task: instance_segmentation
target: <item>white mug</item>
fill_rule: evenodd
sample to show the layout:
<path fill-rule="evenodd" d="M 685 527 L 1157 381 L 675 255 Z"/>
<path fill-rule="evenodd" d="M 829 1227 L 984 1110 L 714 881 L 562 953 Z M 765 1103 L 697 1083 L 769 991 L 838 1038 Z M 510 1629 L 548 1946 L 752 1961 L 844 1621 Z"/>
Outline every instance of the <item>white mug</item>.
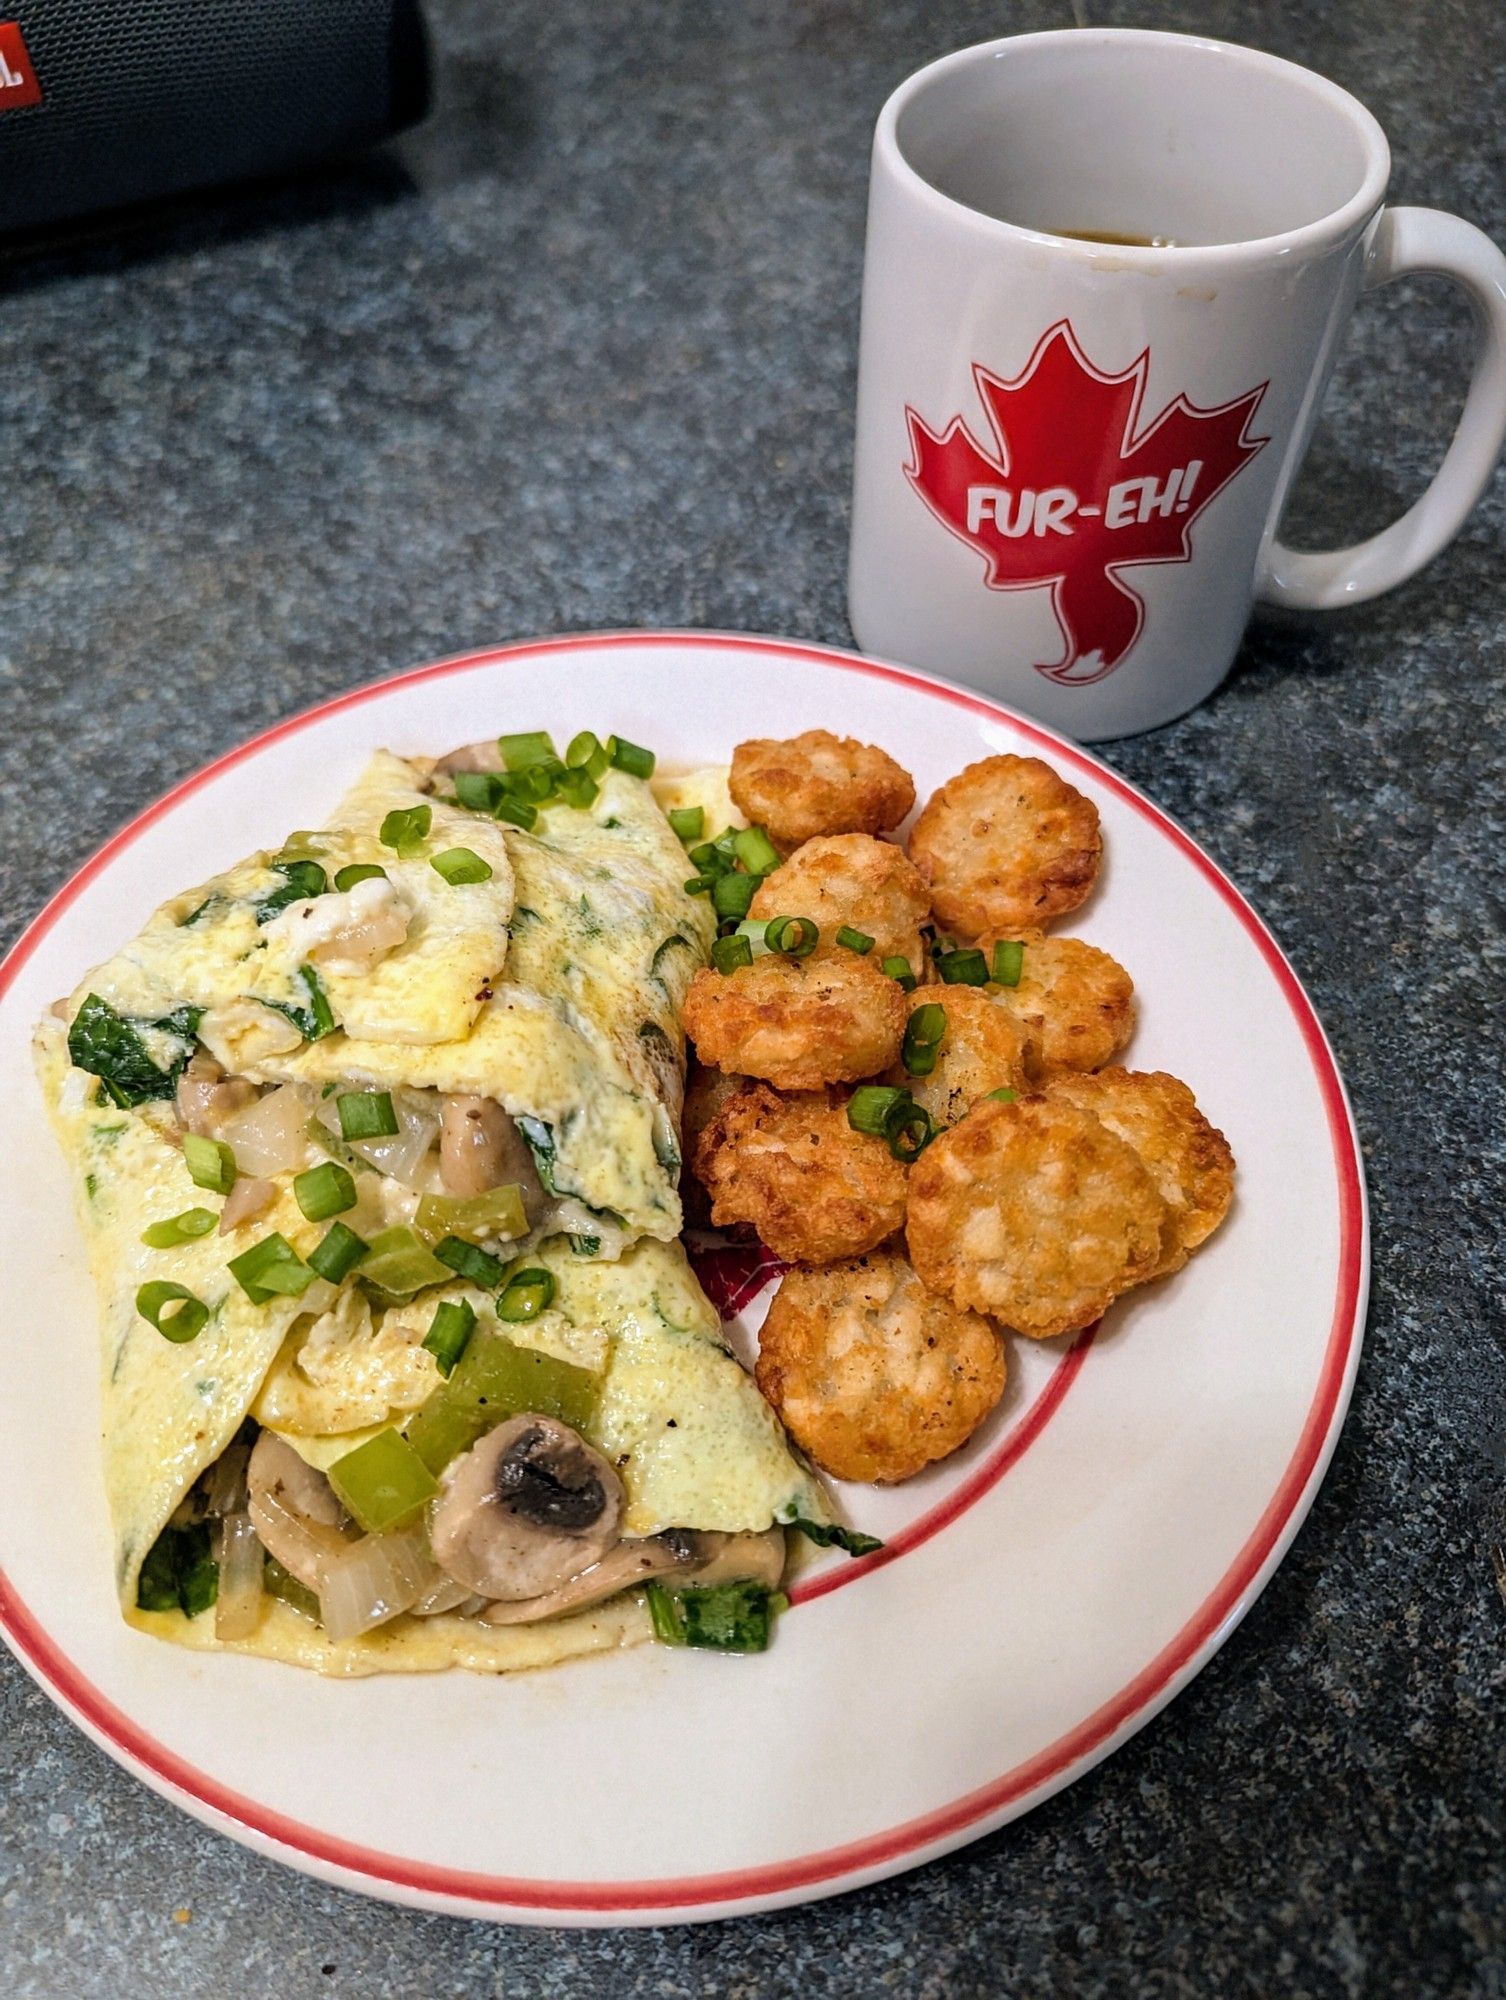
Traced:
<path fill-rule="evenodd" d="M 849 600 L 852 627 L 863 649 L 973 684 L 1079 739 L 1094 740 L 1164 724 L 1208 696 L 1227 672 L 1254 600 L 1320 608 L 1365 601 L 1411 576 L 1456 534 L 1487 482 L 1506 435 L 1506 257 L 1473 225 L 1432 209 L 1383 207 L 1390 152 L 1376 119 L 1339 87 L 1295 65 L 1246 48 L 1165 32 L 1084 29 L 1010 37 L 959 52 L 915 73 L 884 105 L 873 153 L 862 313 Z M 1358 295 L 1405 272 L 1444 273 L 1474 301 L 1481 336 L 1468 398 L 1447 455 L 1427 492 L 1391 527 L 1355 547 L 1318 554 L 1286 549 L 1276 530 Z"/>

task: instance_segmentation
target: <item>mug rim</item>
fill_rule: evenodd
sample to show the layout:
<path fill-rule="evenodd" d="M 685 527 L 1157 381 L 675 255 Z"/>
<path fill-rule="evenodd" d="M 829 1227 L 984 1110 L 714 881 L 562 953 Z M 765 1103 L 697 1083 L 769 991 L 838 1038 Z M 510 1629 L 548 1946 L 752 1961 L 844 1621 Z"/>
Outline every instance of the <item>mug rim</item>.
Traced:
<path fill-rule="evenodd" d="M 956 50 L 913 71 L 890 93 L 879 113 L 874 136 L 874 160 L 950 220 L 962 218 L 982 232 L 1007 242 L 1034 244 L 1077 255 L 1081 261 L 1120 265 L 1150 271 L 1174 260 L 1232 261 L 1257 255 L 1289 255 L 1331 247 L 1362 226 L 1379 209 L 1388 188 L 1391 165 L 1390 145 L 1378 120 L 1356 96 L 1317 71 L 1259 49 L 1199 34 L 1139 28 L 1073 27 L 997 37 Z M 1096 243 L 1006 221 L 942 191 L 911 163 L 898 139 L 898 119 L 923 88 L 949 72 L 971 68 L 1011 50 L 1054 44 L 1081 46 L 1090 41 L 1099 45 L 1194 47 L 1226 55 L 1300 85 L 1347 118 L 1358 133 L 1366 160 L 1361 186 L 1346 201 L 1312 221 L 1286 231 L 1210 244 L 1132 245 Z"/>

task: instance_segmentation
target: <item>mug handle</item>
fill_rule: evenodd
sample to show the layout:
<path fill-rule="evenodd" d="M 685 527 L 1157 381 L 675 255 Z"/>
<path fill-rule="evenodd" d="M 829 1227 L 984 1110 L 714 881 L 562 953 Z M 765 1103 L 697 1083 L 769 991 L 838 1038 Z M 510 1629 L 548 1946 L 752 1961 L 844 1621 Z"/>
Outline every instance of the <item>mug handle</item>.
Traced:
<path fill-rule="evenodd" d="M 1428 489 L 1396 522 L 1369 539 L 1345 549 L 1319 552 L 1293 551 L 1274 538 L 1267 551 L 1256 594 L 1260 601 L 1296 608 L 1327 609 L 1366 601 L 1409 579 L 1454 538 L 1482 494 L 1506 439 L 1506 255 L 1481 231 L 1463 219 L 1419 206 L 1384 210 L 1367 256 L 1366 291 L 1407 273 L 1437 274 L 1454 279 L 1470 297 L 1480 339 L 1467 397 L 1447 453 Z"/>

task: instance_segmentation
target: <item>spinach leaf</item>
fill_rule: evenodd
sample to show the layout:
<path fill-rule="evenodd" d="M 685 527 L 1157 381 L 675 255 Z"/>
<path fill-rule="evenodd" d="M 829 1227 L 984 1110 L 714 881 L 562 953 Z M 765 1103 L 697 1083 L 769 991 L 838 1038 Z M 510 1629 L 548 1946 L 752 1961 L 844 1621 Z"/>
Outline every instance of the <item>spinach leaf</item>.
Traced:
<path fill-rule="evenodd" d="M 527 1115 L 520 1115 L 515 1121 L 529 1147 L 542 1185 L 549 1194 L 559 1196 L 562 1191 L 557 1184 L 554 1175 L 556 1152 L 553 1130 L 546 1122 Z"/>
<path fill-rule="evenodd" d="M 759 1582 L 748 1579 L 711 1587 L 688 1586 L 674 1592 L 654 1580 L 645 1587 L 655 1637 L 660 1643 L 736 1652 L 760 1652 L 768 1647 L 775 1615 L 788 1606 L 785 1597 Z"/>
<path fill-rule="evenodd" d="M 109 1098 L 124 1109 L 173 1096 L 179 1076 L 189 1060 L 203 1008 L 184 1006 L 157 1020 L 129 1020 L 96 994 L 89 994 L 69 1030 L 68 1051 L 74 1066 L 98 1077 Z M 175 1038 L 179 1045 L 169 1069 L 163 1070 L 153 1059 L 141 1034 L 143 1028 L 157 1029 Z"/>
<path fill-rule="evenodd" d="M 206 899 L 180 921 L 179 928 L 194 927 L 209 914 L 212 910 L 226 902 L 226 898 L 218 892 L 212 892 Z"/>
<path fill-rule="evenodd" d="M 582 1234 L 572 1234 L 567 1237 L 573 1255 L 585 1258 L 595 1257 L 599 1253 L 601 1240 L 599 1236 Z"/>
<path fill-rule="evenodd" d="M 799 1530 L 808 1540 L 823 1548 L 836 1546 L 853 1558 L 880 1550 L 884 1545 L 881 1539 L 835 1524 L 819 1524 L 792 1515 L 780 1524 Z"/>
<path fill-rule="evenodd" d="M 264 925 L 294 902 L 319 896 L 327 891 L 328 884 L 325 869 L 313 860 L 275 861 L 270 866 L 285 877 L 284 886 L 271 892 L 254 906 L 257 925 Z"/>
<path fill-rule="evenodd" d="M 335 1031 L 337 1023 L 328 999 L 318 975 L 312 966 L 305 964 L 298 969 L 298 974 L 309 996 L 310 1004 L 306 1009 L 293 1004 L 266 1000 L 262 1002 L 287 1018 L 309 1042 L 314 1042 Z"/>
<path fill-rule="evenodd" d="M 210 1528 L 206 1521 L 181 1528 L 165 1527 L 142 1564 L 137 1587 L 137 1604 L 140 1609 L 155 1611 L 179 1609 L 187 1616 L 194 1617 L 217 1601 L 218 1569 L 212 1552 Z"/>

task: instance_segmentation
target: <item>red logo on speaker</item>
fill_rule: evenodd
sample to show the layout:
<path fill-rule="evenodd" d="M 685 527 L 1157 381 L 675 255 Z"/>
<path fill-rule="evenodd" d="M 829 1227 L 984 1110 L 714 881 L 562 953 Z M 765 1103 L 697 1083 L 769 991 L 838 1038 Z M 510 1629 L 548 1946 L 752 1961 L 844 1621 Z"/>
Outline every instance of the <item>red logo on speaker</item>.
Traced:
<path fill-rule="evenodd" d="M 1039 672 L 1060 682 L 1094 682 L 1113 672 L 1135 644 L 1144 622 L 1145 604 L 1122 573 L 1139 565 L 1190 561 L 1193 523 L 1267 440 L 1247 435 L 1267 385 L 1262 384 L 1218 408 L 1202 408 L 1180 393 L 1146 424 L 1140 411 L 1149 351 L 1117 375 L 1101 372 L 1085 356 L 1068 321 L 1047 330 L 1020 375 L 1006 381 L 975 365 L 973 377 L 993 434 L 992 449 L 975 439 L 959 414 L 937 433 L 913 410 L 907 410 L 913 458 L 905 469 L 913 486 L 946 527 L 986 560 L 986 583 L 995 590 L 1049 588 L 1065 648 L 1059 660 L 1036 663 Z"/>
<path fill-rule="evenodd" d="M 0 112 L 36 105 L 42 101 L 42 91 L 30 58 L 19 23 L 12 21 L 0 21 Z"/>

